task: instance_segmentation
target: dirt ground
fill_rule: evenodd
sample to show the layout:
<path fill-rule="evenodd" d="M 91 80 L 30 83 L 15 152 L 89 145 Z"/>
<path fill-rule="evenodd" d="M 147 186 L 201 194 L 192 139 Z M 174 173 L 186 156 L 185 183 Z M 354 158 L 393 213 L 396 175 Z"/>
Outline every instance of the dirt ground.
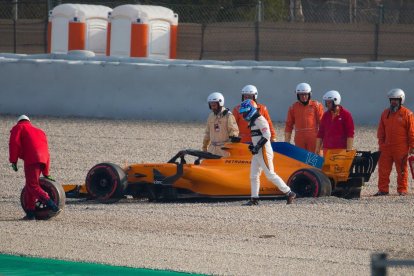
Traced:
<path fill-rule="evenodd" d="M 48 221 L 20 221 L 24 214 L 20 206 L 19 197 L 25 180 L 20 160 L 18 173 L 13 172 L 8 161 L 8 147 L 9 131 L 15 122 L 16 116 L 0 116 L 1 127 L 0 140 L 0 177 L 0 252 L 4 253 L 135 267 L 224 275 L 370 275 L 370 255 L 375 252 L 387 252 L 392 259 L 414 259 L 414 200 L 412 185 L 413 181 L 410 176 L 410 195 L 403 197 L 398 196 L 396 190 L 396 175 L 392 173 L 391 196 L 378 198 L 370 196 L 377 191 L 377 171 L 366 185 L 359 200 L 348 200 L 332 197 L 309 199 L 298 199 L 293 205 L 287 206 L 284 200 L 263 201 L 260 206 L 249 207 L 241 206 L 243 201 L 152 203 L 127 198 L 114 205 L 99 204 L 92 201 L 69 199 L 63 213 L 56 218 Z M 48 134 L 52 161 L 51 173 L 61 183 L 83 183 L 87 171 L 95 164 L 104 161 L 110 161 L 117 164 L 149 162 L 165 162 L 181 149 L 188 148 L 200 149 L 204 127 L 204 123 L 182 123 L 106 120 L 68 118 L 33 117 L 32 122 L 43 129 Z M 361 150 L 376 150 L 376 128 L 371 126 L 358 126 L 356 130 L 355 147 Z M 414 268 L 389 268 L 390 275 L 413 275 Z M 282 124 L 276 124 L 279 141 L 283 134 Z"/>

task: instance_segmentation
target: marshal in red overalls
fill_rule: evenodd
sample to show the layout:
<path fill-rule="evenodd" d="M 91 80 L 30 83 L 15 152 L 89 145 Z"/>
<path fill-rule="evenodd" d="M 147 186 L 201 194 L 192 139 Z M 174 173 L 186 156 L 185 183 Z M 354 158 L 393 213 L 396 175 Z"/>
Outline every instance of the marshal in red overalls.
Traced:
<path fill-rule="evenodd" d="M 36 198 L 44 202 L 50 201 L 49 195 L 40 187 L 39 178 L 41 173 L 45 176 L 49 175 L 50 158 L 46 134 L 40 129 L 33 126 L 27 116 L 21 116 L 18 121 L 18 122 L 11 130 L 9 145 L 9 162 L 15 165 L 20 157 L 24 162 L 24 169 L 26 181 L 25 188 L 26 193 L 24 199 L 28 212 L 34 212 L 35 208 Z"/>

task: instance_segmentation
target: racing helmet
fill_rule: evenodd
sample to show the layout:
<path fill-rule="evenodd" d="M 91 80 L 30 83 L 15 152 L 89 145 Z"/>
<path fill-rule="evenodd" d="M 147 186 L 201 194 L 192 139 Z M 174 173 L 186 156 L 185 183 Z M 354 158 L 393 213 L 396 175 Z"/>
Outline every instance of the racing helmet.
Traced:
<path fill-rule="evenodd" d="M 334 105 L 340 105 L 341 100 L 341 96 L 339 92 L 335 90 L 330 90 L 323 95 L 323 99 L 324 101 L 331 100 L 333 101 Z"/>
<path fill-rule="evenodd" d="M 244 95 L 253 95 L 253 98 L 256 102 L 258 95 L 258 91 L 256 87 L 257 86 L 251 85 L 247 85 L 243 87 L 241 92 L 242 96 L 242 101 L 244 101 Z"/>
<path fill-rule="evenodd" d="M 391 99 L 399 99 L 401 100 L 401 104 L 404 104 L 405 98 L 405 93 L 402 89 L 396 88 L 392 89 L 387 93 L 388 98 Z"/>
<path fill-rule="evenodd" d="M 296 87 L 295 91 L 297 98 L 298 101 L 305 105 L 307 105 L 309 102 L 311 98 L 312 93 L 311 90 L 311 86 L 307 83 L 299 83 Z M 308 94 L 309 96 L 306 102 L 302 102 L 300 98 L 299 94 Z"/>
<path fill-rule="evenodd" d="M 295 93 L 297 94 L 302 93 L 300 94 L 305 93 L 312 94 L 311 90 L 311 86 L 307 83 L 300 83 L 296 86 Z"/>
<path fill-rule="evenodd" d="M 210 104 L 212 102 L 218 102 L 219 106 L 222 107 L 224 106 L 224 96 L 219 92 L 213 92 L 208 96 L 207 101 L 210 109 L 211 109 Z"/>
<path fill-rule="evenodd" d="M 26 115 L 22 115 L 18 117 L 17 122 L 19 122 L 25 120 L 30 121 L 29 117 Z"/>
<path fill-rule="evenodd" d="M 242 114 L 243 118 L 247 121 L 250 121 L 252 118 L 257 112 L 257 105 L 255 101 L 250 99 L 247 99 L 241 103 L 239 110 L 239 113 Z"/>

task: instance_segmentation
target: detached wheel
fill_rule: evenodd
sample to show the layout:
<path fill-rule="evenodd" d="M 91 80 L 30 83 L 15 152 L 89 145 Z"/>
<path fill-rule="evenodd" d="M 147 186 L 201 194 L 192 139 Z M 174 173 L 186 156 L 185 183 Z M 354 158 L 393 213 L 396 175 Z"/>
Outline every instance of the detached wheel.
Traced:
<path fill-rule="evenodd" d="M 64 190 L 61 184 L 54 182 L 42 177 L 39 181 L 41 187 L 49 196 L 52 200 L 60 209 L 64 209 L 65 203 L 66 198 Z M 56 215 L 49 215 L 50 208 L 44 203 L 37 199 L 35 205 L 35 215 L 36 219 L 41 220 L 46 220 L 51 218 Z M 20 202 L 22 207 L 25 212 L 27 212 L 27 208 L 24 199 L 26 195 L 26 188 L 23 188 L 20 197 Z"/>
<path fill-rule="evenodd" d="M 122 168 L 117 165 L 110 163 L 100 163 L 91 168 L 88 173 L 86 177 L 86 188 L 89 194 L 92 198 L 97 200 L 102 203 L 112 203 L 116 202 L 124 196 L 124 193 L 127 187 L 127 178 L 125 173 Z"/>
<path fill-rule="evenodd" d="M 290 188 L 301 197 L 315 197 L 330 196 L 332 190 L 331 183 L 328 177 L 320 170 L 313 168 L 306 168 L 295 171 L 289 178 L 287 183 Z"/>

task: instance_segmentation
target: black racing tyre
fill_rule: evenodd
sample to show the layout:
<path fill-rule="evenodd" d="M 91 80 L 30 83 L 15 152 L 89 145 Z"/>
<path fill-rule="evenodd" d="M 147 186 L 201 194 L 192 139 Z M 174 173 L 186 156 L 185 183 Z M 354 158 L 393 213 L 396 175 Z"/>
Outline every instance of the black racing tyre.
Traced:
<path fill-rule="evenodd" d="M 126 175 L 122 168 L 115 164 L 109 163 L 100 163 L 91 168 L 87 174 L 85 183 L 88 194 L 90 195 L 92 199 L 95 199 L 102 203 L 112 203 L 116 202 L 123 197 L 128 184 Z"/>
<path fill-rule="evenodd" d="M 296 171 L 290 176 L 287 183 L 294 192 L 300 197 L 315 197 L 330 196 L 332 189 L 331 183 L 329 179 L 321 170 L 314 168 L 304 168 Z"/>
<path fill-rule="evenodd" d="M 49 196 L 52 200 L 60 209 L 64 209 L 66 197 L 65 192 L 61 184 L 54 182 L 42 177 L 39 181 L 41 187 Z M 35 215 L 36 219 L 41 220 L 46 220 L 51 218 L 55 216 L 54 214 L 50 214 L 50 209 L 45 203 L 40 201 L 41 200 L 36 200 L 35 207 Z M 25 212 L 27 212 L 27 209 L 24 198 L 27 190 L 23 187 L 20 197 L 20 202 L 22 207 Z"/>

